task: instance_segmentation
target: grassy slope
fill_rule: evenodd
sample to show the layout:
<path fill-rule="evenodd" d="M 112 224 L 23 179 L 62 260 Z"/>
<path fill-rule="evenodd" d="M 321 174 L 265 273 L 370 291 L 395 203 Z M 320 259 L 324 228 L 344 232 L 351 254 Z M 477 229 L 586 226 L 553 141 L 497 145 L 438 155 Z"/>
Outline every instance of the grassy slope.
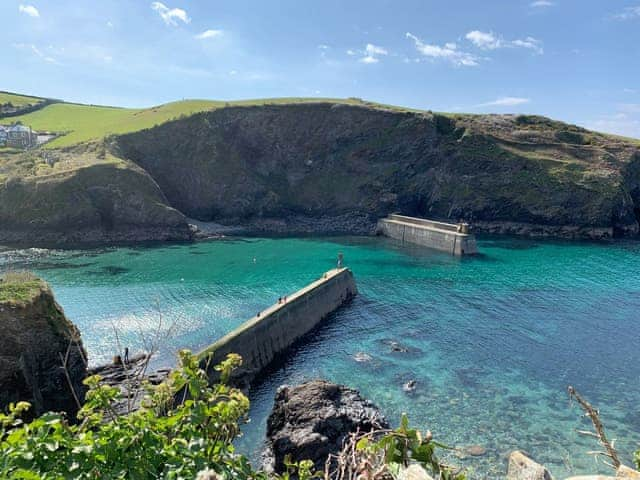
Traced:
<path fill-rule="evenodd" d="M 183 115 L 188 115 L 198 112 L 223 107 L 227 105 L 240 106 L 251 106 L 269 104 L 285 104 L 329 102 L 359 105 L 368 105 L 380 108 L 402 111 L 411 111 L 403 108 L 364 102 L 358 99 L 296 98 L 277 98 L 275 99 L 253 99 L 229 102 L 206 100 L 184 100 L 146 109 L 132 109 L 61 103 L 50 105 L 40 110 L 25 115 L 4 119 L 0 118 L 0 124 L 19 121 L 37 130 L 64 133 L 67 134 L 45 145 L 47 149 L 74 145 L 86 141 L 98 139 L 110 134 L 118 134 L 132 132 L 152 127 Z"/>
<path fill-rule="evenodd" d="M 35 105 L 41 103 L 45 100 L 44 98 L 28 96 L 26 95 L 19 95 L 7 92 L 0 92 L 0 104 L 10 103 L 14 106 L 19 107 L 30 105 Z"/>
<path fill-rule="evenodd" d="M 11 304 L 28 302 L 39 293 L 44 286 L 42 281 L 28 272 L 9 272 L 0 278 L 0 303 L 6 303 Z"/>

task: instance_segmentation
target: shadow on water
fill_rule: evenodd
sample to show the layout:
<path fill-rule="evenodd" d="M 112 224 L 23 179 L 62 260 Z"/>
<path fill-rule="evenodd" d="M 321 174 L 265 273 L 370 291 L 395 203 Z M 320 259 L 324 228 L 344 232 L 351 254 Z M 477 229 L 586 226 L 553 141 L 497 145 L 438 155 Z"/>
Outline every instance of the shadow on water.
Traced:
<path fill-rule="evenodd" d="M 106 275 L 115 276 L 127 273 L 132 269 L 123 267 L 110 265 L 102 267 L 100 271 L 94 271 L 90 273 L 101 275 Z"/>

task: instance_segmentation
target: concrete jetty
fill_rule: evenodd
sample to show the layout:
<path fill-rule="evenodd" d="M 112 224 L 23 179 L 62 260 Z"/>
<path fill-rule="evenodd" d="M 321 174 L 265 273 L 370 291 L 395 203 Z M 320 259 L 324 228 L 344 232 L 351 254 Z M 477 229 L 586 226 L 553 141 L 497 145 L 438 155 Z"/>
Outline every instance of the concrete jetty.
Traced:
<path fill-rule="evenodd" d="M 379 220 L 377 232 L 386 236 L 403 242 L 415 244 L 450 253 L 457 256 L 478 254 L 478 250 L 475 236 L 469 230 L 469 225 L 465 223 L 453 224 L 395 214 L 391 214 L 386 218 Z"/>
<path fill-rule="evenodd" d="M 230 353 L 238 353 L 243 359 L 243 365 L 234 375 L 234 383 L 247 385 L 280 354 L 319 324 L 331 313 L 350 300 L 358 293 L 353 273 L 348 268 L 338 268 L 326 272 L 322 277 L 287 297 L 285 301 L 275 304 L 261 312 L 199 353 L 201 364 L 206 370 L 212 383 L 218 379 L 218 372 L 214 370 L 214 366 L 220 363 Z"/>

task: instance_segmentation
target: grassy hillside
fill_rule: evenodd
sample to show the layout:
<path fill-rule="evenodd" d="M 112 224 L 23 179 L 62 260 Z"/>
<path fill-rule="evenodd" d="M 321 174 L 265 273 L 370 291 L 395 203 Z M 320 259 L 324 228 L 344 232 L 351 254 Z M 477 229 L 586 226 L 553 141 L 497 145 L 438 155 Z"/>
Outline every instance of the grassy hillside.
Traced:
<path fill-rule="evenodd" d="M 22 95 L 15 94 L 7 92 L 0 91 L 0 105 L 3 104 L 10 103 L 16 107 L 22 107 L 30 105 L 35 105 L 44 102 L 45 100 L 44 98 Z"/>
<path fill-rule="evenodd" d="M 98 139 L 107 135 L 129 133 L 152 127 L 181 116 L 231 105 L 236 106 L 253 106 L 269 104 L 277 105 L 286 104 L 317 103 L 327 102 L 354 105 L 367 105 L 399 111 L 411 111 L 404 108 L 365 102 L 359 99 L 299 98 L 288 97 L 272 99 L 253 99 L 230 102 L 207 100 L 183 100 L 145 109 L 134 109 L 63 103 L 52 104 L 32 113 L 3 119 L 0 116 L 0 125 L 20 121 L 36 130 L 57 132 L 66 134 L 47 144 L 46 149 L 70 146 L 86 141 Z M 15 94 L 11 98 L 19 98 Z"/>
<path fill-rule="evenodd" d="M 24 115 L 5 119 L 4 123 L 19 121 L 37 130 L 56 131 L 65 135 L 47 144 L 47 148 L 69 146 L 90 140 L 102 138 L 106 135 L 131 132 L 151 127 L 182 115 L 187 115 L 212 108 L 217 102 L 198 100 L 189 100 L 166 104 L 161 106 L 147 109 L 129 109 L 61 103 L 50 105 L 40 110 Z"/>

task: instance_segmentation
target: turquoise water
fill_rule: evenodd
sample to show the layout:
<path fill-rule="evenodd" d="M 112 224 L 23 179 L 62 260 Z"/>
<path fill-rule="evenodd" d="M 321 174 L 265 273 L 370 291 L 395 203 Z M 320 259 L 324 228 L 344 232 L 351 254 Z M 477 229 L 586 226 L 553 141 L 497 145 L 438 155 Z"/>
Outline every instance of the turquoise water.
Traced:
<path fill-rule="evenodd" d="M 418 248 L 403 248 L 388 240 L 372 238 L 339 238 L 331 239 L 245 239 L 145 248 L 125 248 L 72 252 L 29 250 L 0 252 L 0 269 L 31 267 L 49 281 L 68 316 L 79 326 L 93 363 L 108 360 L 120 344 L 136 349 L 157 338 L 161 348 L 156 364 L 172 364 L 176 348 L 187 347 L 198 350 L 285 294 L 292 292 L 332 267 L 339 250 L 357 277 L 360 294 L 252 389 L 252 422 L 246 426 L 238 448 L 254 456 L 260 449 L 266 420 L 277 385 L 321 377 L 354 386 L 379 405 L 393 423 L 406 411 L 414 425 L 432 430 L 437 438 L 453 446 L 483 445 L 488 453 L 481 457 L 462 458 L 451 452 L 450 461 L 468 468 L 472 478 L 499 477 L 506 469 L 506 455 L 515 448 L 523 449 L 548 466 L 556 477 L 608 470 L 585 453 L 597 447 L 592 440 L 576 435 L 575 428 L 590 428 L 567 399 L 566 386 L 573 385 L 599 408 L 610 436 L 628 461 L 640 438 L 640 243 L 588 244 L 488 238 L 480 242 L 482 257 L 460 259 Z M 406 394 L 401 386 L 410 379 L 418 380 L 416 390 Z M 353 356 L 362 351 L 371 356 L 370 362 L 356 362 Z M 394 353 L 389 343 L 398 342 L 408 350 Z"/>

